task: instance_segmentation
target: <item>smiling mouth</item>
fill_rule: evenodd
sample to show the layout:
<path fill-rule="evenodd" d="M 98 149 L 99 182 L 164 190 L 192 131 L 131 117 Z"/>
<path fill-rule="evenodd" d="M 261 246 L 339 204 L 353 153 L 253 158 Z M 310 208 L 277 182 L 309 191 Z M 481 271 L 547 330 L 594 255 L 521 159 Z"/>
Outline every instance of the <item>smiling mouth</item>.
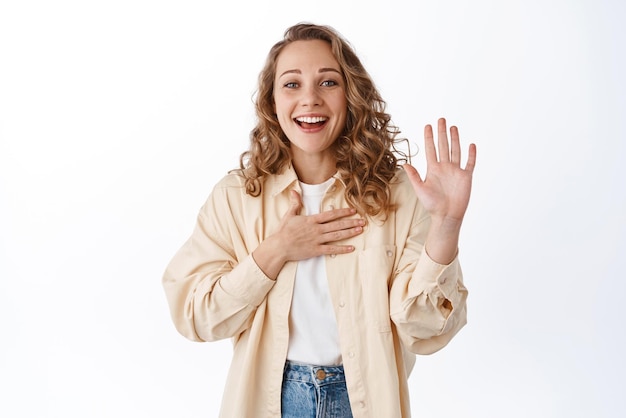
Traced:
<path fill-rule="evenodd" d="M 328 118 L 324 117 L 300 117 L 293 119 L 297 124 L 304 129 L 312 129 L 321 127 L 327 122 Z"/>

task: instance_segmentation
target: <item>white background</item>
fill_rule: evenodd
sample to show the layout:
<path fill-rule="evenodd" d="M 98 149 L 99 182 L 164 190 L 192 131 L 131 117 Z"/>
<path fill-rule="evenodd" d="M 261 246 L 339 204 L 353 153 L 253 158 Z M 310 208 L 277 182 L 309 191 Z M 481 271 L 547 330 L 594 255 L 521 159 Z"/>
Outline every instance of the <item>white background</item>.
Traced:
<path fill-rule="evenodd" d="M 333 25 L 352 43 L 387 101 L 390 114 L 405 136 L 421 146 L 423 126 L 442 116 L 459 126 L 464 147 L 472 140 L 479 146 L 474 192 L 463 232 L 460 255 L 470 293 L 468 326 L 441 353 L 419 358 L 410 382 L 414 417 L 626 417 L 624 294 L 626 243 L 625 97 L 626 3 L 618 0 L 412 1 L 230 1 L 217 5 L 207 1 L 14 1 L 0 4 L 0 416 L 9 417 L 216 417 L 231 353 L 230 341 L 199 345 L 186 340 L 174 331 L 160 282 L 164 267 L 192 230 L 198 210 L 217 180 L 238 163 L 254 121 L 251 97 L 267 51 L 289 25 L 302 21 Z"/>

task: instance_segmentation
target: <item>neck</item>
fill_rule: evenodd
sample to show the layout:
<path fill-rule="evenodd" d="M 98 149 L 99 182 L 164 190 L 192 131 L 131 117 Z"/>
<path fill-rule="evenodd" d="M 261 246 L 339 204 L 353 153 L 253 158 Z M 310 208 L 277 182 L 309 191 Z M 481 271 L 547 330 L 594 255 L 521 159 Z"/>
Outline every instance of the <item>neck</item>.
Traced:
<path fill-rule="evenodd" d="M 295 170 L 299 180 L 304 183 L 314 185 L 323 183 L 334 175 L 336 171 L 335 169 L 328 171 L 323 171 L 311 172 L 308 170 L 300 170 L 298 167 L 294 165 Z"/>
<path fill-rule="evenodd" d="M 299 180 L 307 184 L 320 184 L 326 181 L 336 173 L 336 163 L 334 158 L 324 158 L 320 159 L 310 158 L 293 158 L 292 162 Z"/>

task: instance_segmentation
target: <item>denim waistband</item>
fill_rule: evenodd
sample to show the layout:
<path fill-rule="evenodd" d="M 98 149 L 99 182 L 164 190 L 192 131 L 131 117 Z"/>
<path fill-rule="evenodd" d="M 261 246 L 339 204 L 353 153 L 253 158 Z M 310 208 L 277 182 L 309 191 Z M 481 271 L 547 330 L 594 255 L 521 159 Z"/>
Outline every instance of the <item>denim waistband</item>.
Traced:
<path fill-rule="evenodd" d="M 288 360 L 285 365 L 284 372 L 284 379 L 294 381 L 298 381 L 306 383 L 313 383 L 317 385 L 321 385 L 334 383 L 345 382 L 344 366 L 321 366 L 305 364 L 294 362 Z"/>

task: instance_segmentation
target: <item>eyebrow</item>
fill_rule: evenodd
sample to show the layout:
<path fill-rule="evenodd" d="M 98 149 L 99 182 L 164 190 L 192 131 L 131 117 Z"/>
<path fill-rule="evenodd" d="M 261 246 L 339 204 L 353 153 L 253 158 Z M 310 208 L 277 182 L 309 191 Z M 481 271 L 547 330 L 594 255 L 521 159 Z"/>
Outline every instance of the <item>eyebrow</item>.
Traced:
<path fill-rule="evenodd" d="M 338 73 L 336 74 L 340 74 L 342 73 L 338 70 L 334 68 L 330 67 L 323 67 L 318 70 L 318 73 L 333 72 Z M 297 69 L 293 69 L 283 72 L 279 77 L 285 76 L 283 75 L 287 74 L 302 74 L 301 70 Z"/>

